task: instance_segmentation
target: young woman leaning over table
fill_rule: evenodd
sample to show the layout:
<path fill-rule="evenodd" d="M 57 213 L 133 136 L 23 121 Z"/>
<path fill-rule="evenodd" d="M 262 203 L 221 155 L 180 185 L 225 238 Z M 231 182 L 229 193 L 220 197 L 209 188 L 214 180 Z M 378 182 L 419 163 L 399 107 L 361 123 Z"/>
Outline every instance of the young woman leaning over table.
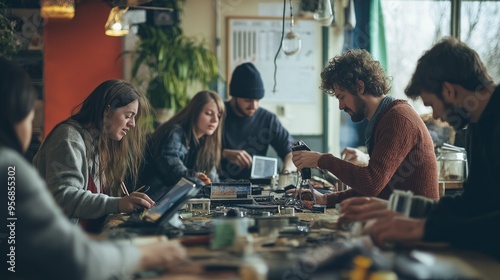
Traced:
<path fill-rule="evenodd" d="M 145 168 L 141 174 L 141 184 L 147 184 L 156 189 L 168 188 L 172 186 L 182 177 L 197 177 L 206 183 L 219 180 L 217 170 L 220 164 L 221 154 L 222 124 L 224 116 L 224 105 L 222 99 L 216 92 L 205 90 L 197 93 L 191 100 L 187 106 L 180 111 L 168 121 L 157 128 L 148 145 Z"/>
<path fill-rule="evenodd" d="M 159 241 L 152 244 L 139 246 L 120 244 L 108 241 L 93 241 L 78 227 L 73 226 L 64 215 L 47 190 L 45 183 L 38 173 L 25 159 L 22 154 L 27 150 L 31 139 L 36 93 L 27 74 L 0 56 L 0 120 L 0 179 L 2 190 L 0 194 L 2 208 L 0 218 L 11 226 L 2 226 L 0 230 L 0 279 L 71 279 L 75 280 L 86 279 L 90 280 L 101 279 L 131 279 L 134 272 L 151 268 L 166 268 L 174 266 L 185 259 L 186 253 L 179 243 L 166 241 Z M 9 215 L 7 205 L 11 206 L 13 216 Z"/>
<path fill-rule="evenodd" d="M 154 203 L 147 195 L 139 192 L 133 192 L 129 195 L 124 196 L 121 186 L 126 174 L 132 177 L 131 181 L 135 182 L 142 159 L 142 153 L 146 142 L 145 138 L 146 128 L 143 119 L 149 112 L 149 104 L 145 97 L 127 82 L 120 80 L 109 80 L 102 83 L 77 107 L 79 111 L 66 120 L 57 125 L 46 138 L 34 158 L 33 163 L 47 183 L 48 187 L 66 215 L 74 222 L 78 221 L 87 231 L 94 232 L 99 230 L 102 218 L 111 213 L 129 213 L 142 208 L 150 208 Z"/>

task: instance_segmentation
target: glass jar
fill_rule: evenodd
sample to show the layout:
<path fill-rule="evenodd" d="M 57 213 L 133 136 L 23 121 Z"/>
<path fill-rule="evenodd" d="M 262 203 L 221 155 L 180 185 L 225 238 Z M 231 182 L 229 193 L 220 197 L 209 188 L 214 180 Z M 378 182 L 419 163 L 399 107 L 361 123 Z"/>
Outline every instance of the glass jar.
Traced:
<path fill-rule="evenodd" d="M 440 181 L 453 181 L 462 182 L 466 179 L 467 175 L 467 166 L 466 151 L 455 151 L 441 150 L 437 157 L 437 163 Z"/>

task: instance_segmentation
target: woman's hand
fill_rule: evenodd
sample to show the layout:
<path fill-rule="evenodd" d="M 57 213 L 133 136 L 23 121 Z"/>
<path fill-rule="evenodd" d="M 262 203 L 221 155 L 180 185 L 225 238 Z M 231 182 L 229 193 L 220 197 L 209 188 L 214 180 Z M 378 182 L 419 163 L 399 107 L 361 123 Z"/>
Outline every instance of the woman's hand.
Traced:
<path fill-rule="evenodd" d="M 180 243 L 176 241 L 171 241 L 164 240 L 146 245 L 138 246 L 141 254 L 141 261 L 137 270 L 142 270 L 154 268 L 170 268 L 181 262 L 185 261 L 187 258 L 187 254 L 185 249 Z"/>
<path fill-rule="evenodd" d="M 212 183 L 211 180 L 205 173 L 198 172 L 194 175 L 199 179 L 206 185 L 208 185 Z"/>
<path fill-rule="evenodd" d="M 155 203 L 149 196 L 143 193 L 139 192 L 133 192 L 128 196 L 122 197 L 118 202 L 118 207 L 120 212 L 123 213 L 130 213 L 135 211 L 138 210 L 146 208 L 147 209 L 151 208 Z"/>

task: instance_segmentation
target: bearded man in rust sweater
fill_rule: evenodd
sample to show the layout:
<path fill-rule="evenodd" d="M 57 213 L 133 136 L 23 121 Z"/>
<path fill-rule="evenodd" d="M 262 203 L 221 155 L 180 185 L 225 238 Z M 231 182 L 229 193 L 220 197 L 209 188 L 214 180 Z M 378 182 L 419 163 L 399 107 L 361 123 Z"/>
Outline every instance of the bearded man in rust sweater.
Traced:
<path fill-rule="evenodd" d="M 330 194 L 313 193 L 317 203 L 331 207 L 345 199 L 356 196 L 373 196 L 388 199 L 394 189 L 411 191 L 415 194 L 432 199 L 439 199 L 437 166 L 432 139 L 425 125 L 420 117 L 405 100 L 396 100 L 392 97 L 387 95 L 390 89 L 390 84 L 379 62 L 374 60 L 366 50 L 350 50 L 342 55 L 334 57 L 321 73 L 322 82 L 321 89 L 339 100 L 339 109 L 348 113 L 354 122 L 362 122 L 365 118 L 369 121 L 365 134 L 369 159 L 368 164 L 357 164 L 338 158 L 331 154 L 323 154 L 311 151 L 299 151 L 293 152 L 293 162 L 298 169 L 307 168 L 317 168 L 329 170 L 352 189 Z"/>

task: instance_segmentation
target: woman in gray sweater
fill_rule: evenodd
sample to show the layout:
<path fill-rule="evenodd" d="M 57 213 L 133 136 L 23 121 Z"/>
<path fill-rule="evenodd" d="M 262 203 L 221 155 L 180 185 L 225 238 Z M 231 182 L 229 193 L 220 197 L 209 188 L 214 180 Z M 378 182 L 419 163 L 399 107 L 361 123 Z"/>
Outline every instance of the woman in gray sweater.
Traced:
<path fill-rule="evenodd" d="M 31 138 L 32 124 L 36 94 L 27 74 L 0 56 L 0 120 L 0 182 L 2 189 L 0 193 L 1 204 L 0 219 L 8 225 L 0 227 L 0 260 L 1 266 L 0 279 L 108 279 L 112 278 L 123 279 L 131 276 L 134 271 L 152 268 L 167 268 L 184 259 L 186 255 L 184 250 L 178 243 L 163 241 L 148 245 L 135 246 L 119 244 L 107 241 L 92 240 L 79 228 L 70 223 L 56 204 L 47 189 L 43 180 L 36 171 L 22 156 L 28 147 Z"/>
<path fill-rule="evenodd" d="M 146 128 L 144 118 L 148 115 L 149 107 L 147 99 L 128 83 L 121 80 L 108 80 L 101 84 L 75 109 L 79 108 L 78 112 L 56 126 L 45 139 L 33 160 L 35 166 L 46 181 L 49 188 L 66 215 L 74 222 L 78 221 L 87 231 L 94 232 L 100 230 L 100 220 L 107 215 L 113 213 L 129 213 L 141 208 L 150 208 L 154 203 L 146 194 L 135 192 L 131 188 L 129 196 L 125 196 L 120 187 L 126 176 L 130 176 L 132 182 L 136 182 L 139 168 L 143 158 Z"/>

